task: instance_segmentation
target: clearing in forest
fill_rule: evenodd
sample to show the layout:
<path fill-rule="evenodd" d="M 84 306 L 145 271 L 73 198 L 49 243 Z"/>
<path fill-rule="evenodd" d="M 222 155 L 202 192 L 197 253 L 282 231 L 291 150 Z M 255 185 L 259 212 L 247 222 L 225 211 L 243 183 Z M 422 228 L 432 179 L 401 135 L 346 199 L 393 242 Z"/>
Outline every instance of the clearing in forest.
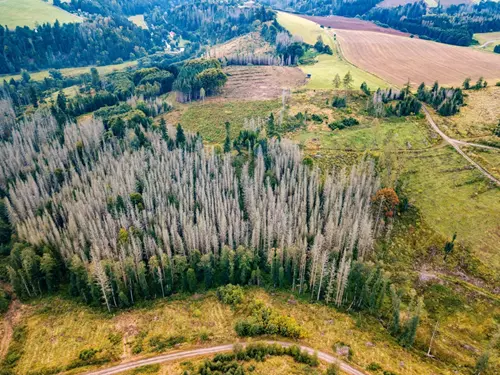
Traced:
<path fill-rule="evenodd" d="M 409 80 L 414 86 L 424 82 L 429 85 L 436 81 L 445 85 L 461 85 L 466 76 L 475 80 L 482 76 L 487 80 L 494 81 L 500 78 L 500 55 L 484 53 L 465 47 L 458 47 L 420 39 L 398 36 L 375 32 L 351 30 L 335 30 L 344 56 L 350 62 L 361 68 L 374 74 L 396 85 L 403 85 Z"/>
<path fill-rule="evenodd" d="M 283 89 L 293 89 L 306 83 L 305 76 L 301 70 L 293 67 L 271 66 L 229 66 L 223 70 L 228 76 L 228 80 L 222 92 L 221 97 L 229 99 L 256 100 L 264 100 L 277 98 L 281 96 Z"/>
<path fill-rule="evenodd" d="M 148 29 L 147 23 L 145 21 L 143 13 L 142 14 L 136 15 L 128 17 L 128 20 L 135 24 L 135 25 L 144 29 Z"/>
<path fill-rule="evenodd" d="M 23 26 L 34 27 L 36 24 L 53 23 L 57 20 L 62 24 L 76 22 L 82 22 L 81 18 L 52 5 L 51 4 L 41 0 L 2 0 L 0 3 L 0 25 L 5 26 L 6 24 L 9 28 L 13 29 L 18 26 L 23 27 Z"/>
<path fill-rule="evenodd" d="M 272 46 L 261 37 L 260 33 L 256 32 L 252 32 L 236 38 L 234 38 L 224 43 L 211 48 L 208 53 L 212 57 L 219 58 L 231 55 L 251 54 L 260 55 L 274 52 Z"/>

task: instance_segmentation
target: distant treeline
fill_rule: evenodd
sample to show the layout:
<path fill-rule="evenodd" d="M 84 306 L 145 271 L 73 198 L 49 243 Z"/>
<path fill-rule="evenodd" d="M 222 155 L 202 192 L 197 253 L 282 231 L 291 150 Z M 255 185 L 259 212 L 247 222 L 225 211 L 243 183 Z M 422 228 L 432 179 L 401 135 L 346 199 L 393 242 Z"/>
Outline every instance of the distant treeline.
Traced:
<path fill-rule="evenodd" d="M 85 22 L 61 25 L 57 20 L 54 25 L 44 24 L 33 29 L 26 27 L 17 27 L 14 31 L 0 25 L 0 74 L 18 73 L 22 70 L 35 71 L 43 69 L 72 67 L 92 65 L 106 65 L 139 58 L 157 53 L 162 54 L 171 50 L 173 37 L 177 46 L 181 37 L 190 43 L 184 48 L 184 52 L 176 51 L 178 57 L 185 59 L 194 56 L 202 45 L 219 43 L 254 30 L 262 22 L 273 20 L 275 16 L 274 12 L 263 7 L 249 8 L 241 8 L 234 4 L 217 4 L 206 2 L 179 5 L 161 0 L 136 0 L 129 3 L 125 1 L 105 1 L 81 0 L 59 5 L 74 13 L 80 10 L 87 12 Z M 146 22 L 151 26 L 149 30 L 145 30 L 133 24 L 124 16 L 144 9 Z M 165 7 L 154 6 L 165 3 Z M 170 60 L 176 58 L 171 55 Z"/>
<path fill-rule="evenodd" d="M 467 46 L 473 44 L 473 34 L 500 30 L 500 4 L 490 1 L 484 1 L 478 4 L 470 5 L 471 4 L 454 5 L 444 9 L 439 7 L 432 10 L 425 2 L 411 3 L 394 8 L 374 8 L 364 17 L 400 30 L 444 43 L 463 46 Z"/>

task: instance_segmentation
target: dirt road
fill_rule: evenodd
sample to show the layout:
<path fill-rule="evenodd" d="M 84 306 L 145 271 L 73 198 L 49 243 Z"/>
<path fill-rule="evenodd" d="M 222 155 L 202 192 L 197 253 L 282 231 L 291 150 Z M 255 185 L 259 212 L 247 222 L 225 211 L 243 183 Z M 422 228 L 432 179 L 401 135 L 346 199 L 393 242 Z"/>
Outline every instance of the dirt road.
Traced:
<path fill-rule="evenodd" d="M 169 354 L 161 355 L 151 358 L 133 361 L 104 369 L 86 373 L 86 375 L 109 375 L 116 374 L 142 366 L 196 357 L 211 355 L 224 352 L 229 352 L 233 350 L 233 344 L 228 344 L 207 348 L 197 349 Z M 323 352 L 316 352 L 318 356 L 319 360 L 329 363 L 338 363 L 341 370 L 350 375 L 365 375 L 367 374 L 344 362 L 339 360 L 333 356 Z M 288 347 L 294 345 L 293 343 L 274 341 L 265 341 L 269 344 L 278 344 L 284 347 Z M 311 354 L 315 353 L 314 349 L 303 346 L 299 346 L 302 350 Z"/>
<path fill-rule="evenodd" d="M 492 149 L 497 149 L 492 147 L 456 140 L 446 135 L 437 125 L 434 121 L 431 115 L 424 104 L 423 109 L 427 120 L 433 129 L 463 157 L 486 177 L 493 182 L 500 186 L 500 180 L 497 179 L 477 163 L 473 160 L 461 149 L 459 145 L 467 145 L 477 147 L 487 148 Z"/>

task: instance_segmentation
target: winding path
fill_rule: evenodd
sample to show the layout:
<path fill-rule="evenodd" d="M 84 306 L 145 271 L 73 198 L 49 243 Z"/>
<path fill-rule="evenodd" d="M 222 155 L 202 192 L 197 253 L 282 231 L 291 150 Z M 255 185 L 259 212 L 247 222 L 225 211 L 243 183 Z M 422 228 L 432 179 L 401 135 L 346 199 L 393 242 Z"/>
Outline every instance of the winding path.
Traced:
<path fill-rule="evenodd" d="M 437 125 L 434 121 L 431 115 L 425 105 L 423 105 L 423 109 L 427 120 L 433 129 L 435 131 L 449 144 L 463 157 L 486 177 L 493 182 L 500 186 L 500 181 L 492 175 L 486 170 L 468 156 L 458 145 L 466 145 L 488 149 L 498 150 L 500 149 L 489 146 L 482 145 L 456 140 L 446 135 Z"/>
<path fill-rule="evenodd" d="M 111 375 L 116 374 L 143 366 L 189 358 L 211 355 L 224 352 L 229 352 L 233 350 L 233 344 L 226 344 L 228 345 L 223 345 L 206 348 L 197 349 L 169 354 L 161 355 L 145 359 L 133 361 L 104 369 L 86 373 L 85 375 Z M 366 375 L 366 373 L 361 371 L 329 354 L 315 350 L 309 347 L 299 345 L 300 349 L 310 354 L 317 353 L 318 359 L 327 363 L 337 363 L 343 372 L 350 375 Z M 293 345 L 293 343 L 274 341 L 264 341 L 269 344 L 277 344 L 287 348 Z M 243 343 L 241 344 L 244 346 L 247 344 Z"/>

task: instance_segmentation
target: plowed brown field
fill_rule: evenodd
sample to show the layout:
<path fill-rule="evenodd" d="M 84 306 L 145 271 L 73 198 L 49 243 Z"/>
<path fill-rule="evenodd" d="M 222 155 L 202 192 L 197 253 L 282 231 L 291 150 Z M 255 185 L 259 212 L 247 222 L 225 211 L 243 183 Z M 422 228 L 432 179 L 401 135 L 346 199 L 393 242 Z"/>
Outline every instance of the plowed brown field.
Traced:
<path fill-rule="evenodd" d="M 384 28 L 379 26 L 372 22 L 358 19 L 338 16 L 314 16 L 300 15 L 304 18 L 317 23 L 323 26 L 330 27 L 334 29 L 357 30 L 369 31 L 373 31 L 390 34 L 397 35 L 409 36 L 409 34 L 390 28 Z"/>
<path fill-rule="evenodd" d="M 475 80 L 482 76 L 492 84 L 500 79 L 500 55 L 478 51 L 464 47 L 459 47 L 418 39 L 393 35 L 377 32 L 349 30 L 335 30 L 343 53 L 346 59 L 353 64 L 367 71 L 377 75 L 389 82 L 400 85 L 405 84 L 409 79 L 412 84 L 417 85 L 423 82 L 430 85 L 437 80 L 442 84 L 451 85 L 460 85 L 467 76 Z"/>

